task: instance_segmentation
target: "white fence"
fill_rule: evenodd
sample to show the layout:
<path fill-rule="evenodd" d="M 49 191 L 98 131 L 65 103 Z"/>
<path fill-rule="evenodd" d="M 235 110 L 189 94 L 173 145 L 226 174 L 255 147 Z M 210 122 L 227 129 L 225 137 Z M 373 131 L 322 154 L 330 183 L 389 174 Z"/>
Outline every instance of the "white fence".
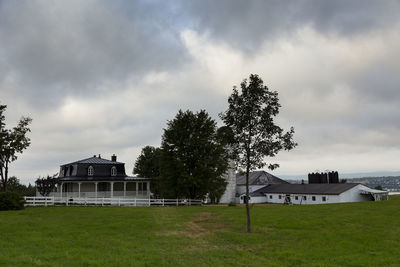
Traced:
<path fill-rule="evenodd" d="M 182 199 L 162 199 L 140 198 L 85 198 L 45 197 L 24 197 L 25 201 L 25 206 L 46 206 L 63 205 L 67 206 L 72 205 L 82 205 L 87 206 L 91 205 L 104 206 L 187 206 L 202 205 L 202 200 Z"/>

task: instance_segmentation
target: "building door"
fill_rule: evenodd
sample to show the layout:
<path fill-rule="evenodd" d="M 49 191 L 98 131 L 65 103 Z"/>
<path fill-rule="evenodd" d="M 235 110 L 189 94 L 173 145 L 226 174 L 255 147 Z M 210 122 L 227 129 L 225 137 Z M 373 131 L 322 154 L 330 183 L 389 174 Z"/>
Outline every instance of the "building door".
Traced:
<path fill-rule="evenodd" d="M 290 194 L 286 194 L 284 204 L 292 204 L 291 201 L 291 199 Z"/>

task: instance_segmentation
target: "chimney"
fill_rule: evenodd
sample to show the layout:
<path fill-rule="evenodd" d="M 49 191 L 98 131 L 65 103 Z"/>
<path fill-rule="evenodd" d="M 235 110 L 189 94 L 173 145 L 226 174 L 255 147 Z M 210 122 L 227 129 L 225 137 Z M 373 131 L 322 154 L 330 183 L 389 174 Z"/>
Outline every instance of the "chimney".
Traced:
<path fill-rule="evenodd" d="M 117 157 L 114 153 L 111 158 L 111 161 L 116 162 L 117 161 Z"/>
<path fill-rule="evenodd" d="M 101 154 L 100 155 L 99 153 L 98 158 L 101 158 Z"/>

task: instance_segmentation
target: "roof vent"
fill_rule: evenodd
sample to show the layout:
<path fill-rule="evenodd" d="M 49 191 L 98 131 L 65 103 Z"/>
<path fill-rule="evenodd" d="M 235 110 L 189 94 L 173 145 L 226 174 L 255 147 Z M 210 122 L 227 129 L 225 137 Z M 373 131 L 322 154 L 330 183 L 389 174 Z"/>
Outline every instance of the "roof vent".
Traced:
<path fill-rule="evenodd" d="M 96 158 L 96 155 L 92 156 Z"/>
<path fill-rule="evenodd" d="M 98 158 L 101 158 L 101 154 L 100 155 L 99 153 Z"/>
<path fill-rule="evenodd" d="M 111 158 L 111 161 L 116 162 L 117 161 L 117 157 L 114 153 Z"/>

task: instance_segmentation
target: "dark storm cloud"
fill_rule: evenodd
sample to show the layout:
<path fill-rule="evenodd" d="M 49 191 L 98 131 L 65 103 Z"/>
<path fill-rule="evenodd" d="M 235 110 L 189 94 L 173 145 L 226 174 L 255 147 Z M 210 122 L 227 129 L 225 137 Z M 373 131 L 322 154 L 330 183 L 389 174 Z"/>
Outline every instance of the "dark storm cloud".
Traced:
<path fill-rule="evenodd" d="M 133 163 L 144 145 L 160 145 L 162 130 L 179 109 L 206 109 L 214 118 L 227 107 L 227 99 L 233 85 L 237 85 L 251 73 L 258 73 L 271 88 L 279 92 L 282 105 L 281 120 L 285 128 L 294 125 L 296 129 L 295 139 L 301 144 L 296 150 L 279 158 L 283 171 L 304 172 L 333 165 L 351 171 L 364 171 L 381 166 L 394 169 L 400 152 L 398 105 L 400 101 L 399 80 L 400 7 L 399 1 L 323 1 L 311 0 L 291 1 L 193 0 L 161 1 L 4 1 L 0 1 L 0 102 L 10 105 L 6 117 L 14 122 L 23 114 L 35 118 L 32 127 L 32 146 L 13 165 L 13 172 L 22 178 L 55 173 L 59 164 L 100 153 L 107 155 L 117 154 L 120 160 L 127 163 L 127 172 L 131 171 Z"/>
<path fill-rule="evenodd" d="M 86 94 L 90 94 L 105 83 L 127 79 L 129 77 L 142 75 L 148 71 L 159 71 L 173 68 L 180 64 L 186 55 L 180 44 L 179 37 L 172 29 L 160 10 L 153 16 L 155 5 L 138 2 L 129 3 L 130 7 L 128 12 L 121 14 L 121 7 L 114 3 L 106 1 L 62 1 L 58 2 L 36 1 L 7 1 L 0 4 L 0 68 L 3 72 L 0 79 L 17 80 L 18 84 L 12 84 L 13 88 L 26 96 L 28 100 L 37 103 L 44 99 L 58 102 L 60 96 Z"/>
<path fill-rule="evenodd" d="M 337 34 L 347 36 L 380 29 L 399 23 L 400 3 L 396 1 L 355 0 L 323 1 L 315 0 L 283 1 L 275 0 L 271 1 L 257 0 L 250 1 L 232 0 L 223 0 L 217 1 L 206 0 L 202 1 L 181 1 L 183 8 L 188 14 L 189 25 L 201 31 L 207 32 L 217 39 L 249 52 L 255 52 L 266 38 L 276 38 L 292 34 L 297 30 L 305 26 L 309 26 L 325 34 Z"/>

